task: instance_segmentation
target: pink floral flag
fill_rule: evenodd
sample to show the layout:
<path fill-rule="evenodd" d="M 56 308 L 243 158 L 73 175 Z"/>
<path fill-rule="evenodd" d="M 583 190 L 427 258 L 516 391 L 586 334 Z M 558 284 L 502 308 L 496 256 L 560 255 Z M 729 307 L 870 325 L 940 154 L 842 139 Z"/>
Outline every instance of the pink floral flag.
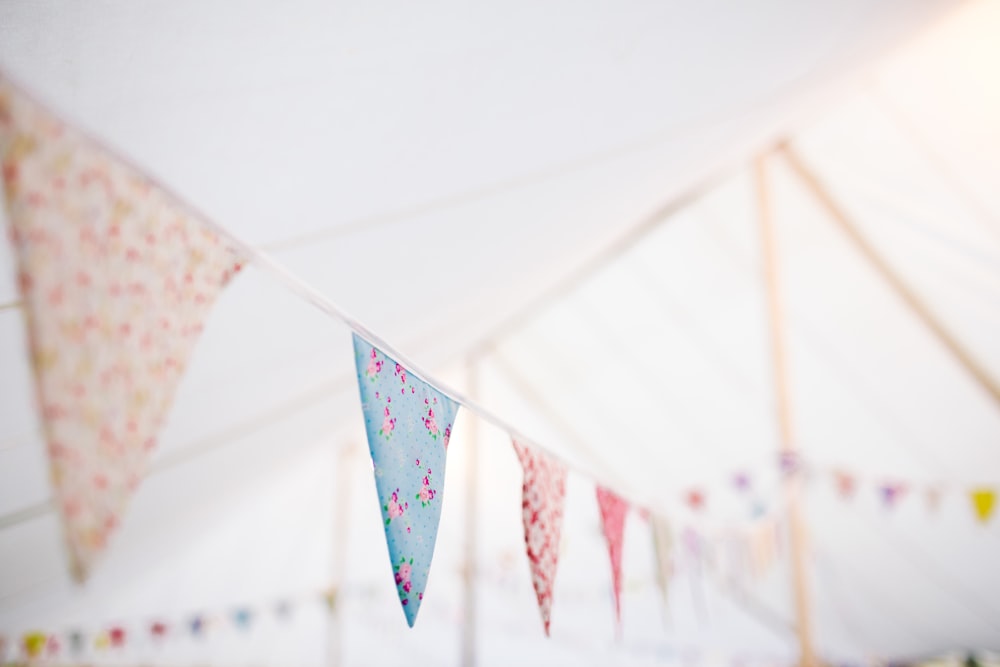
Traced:
<path fill-rule="evenodd" d="M 607 542 L 612 571 L 612 580 L 616 617 L 620 631 L 621 615 L 620 599 L 622 586 L 621 577 L 621 568 L 625 517 L 629 507 L 628 503 L 613 492 L 601 486 L 597 486 L 596 494 L 602 521 L 603 531 Z"/>
<path fill-rule="evenodd" d="M 57 509 L 62 516 L 74 576 L 83 580 L 120 520 L 128 500 L 142 478 L 176 388 L 214 299 L 240 266 L 240 259 L 212 232 L 157 187 L 33 104 L 0 76 L 0 151 L 11 239 L 15 251 L 37 393 L 47 443 Z"/>
<path fill-rule="evenodd" d="M 522 509 L 525 543 L 535 591 L 546 635 L 549 635 L 553 588 L 557 566 L 565 495 L 566 469 L 564 465 L 540 452 L 514 441 L 513 445 L 523 468 Z"/>

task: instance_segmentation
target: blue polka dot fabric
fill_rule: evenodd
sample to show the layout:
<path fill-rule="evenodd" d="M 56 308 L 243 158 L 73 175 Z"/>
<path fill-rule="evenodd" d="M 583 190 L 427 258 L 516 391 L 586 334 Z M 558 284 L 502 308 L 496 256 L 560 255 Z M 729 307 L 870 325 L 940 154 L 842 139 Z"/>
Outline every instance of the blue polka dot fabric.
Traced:
<path fill-rule="evenodd" d="M 390 560 L 396 588 L 409 626 L 413 626 L 423 598 L 435 545 L 443 498 L 446 451 L 459 406 L 432 387 L 412 375 L 403 367 L 356 334 L 353 340 L 359 389 Z"/>

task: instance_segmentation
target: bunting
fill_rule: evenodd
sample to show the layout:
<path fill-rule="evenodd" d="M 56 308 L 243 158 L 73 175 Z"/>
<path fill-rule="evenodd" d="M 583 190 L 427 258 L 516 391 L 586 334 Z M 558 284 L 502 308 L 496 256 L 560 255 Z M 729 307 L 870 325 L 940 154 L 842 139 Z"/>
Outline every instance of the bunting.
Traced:
<path fill-rule="evenodd" d="M 446 452 L 458 408 L 457 404 L 426 383 L 412 376 L 409 371 L 355 334 L 353 339 L 358 383 L 389 555 L 399 598 L 409 627 L 413 626 L 423 598 L 433 554 L 443 498 Z"/>
<path fill-rule="evenodd" d="M 976 516 L 981 523 L 987 523 L 992 515 L 995 507 L 996 495 L 995 489 L 991 488 L 978 488 L 970 491 L 970 498 L 974 508 Z"/>
<path fill-rule="evenodd" d="M 44 424 L 57 507 L 62 517 L 74 576 L 83 580 L 118 523 L 131 494 L 141 480 L 178 383 L 214 299 L 240 266 L 240 259 L 213 233 L 161 190 L 41 110 L 0 77 L 0 150 L 11 238 L 18 265 L 18 281 L 24 305 L 39 404 Z"/>
<path fill-rule="evenodd" d="M 617 626 L 620 633 L 621 619 L 621 608 L 620 599 L 622 586 L 621 571 L 625 517 L 628 509 L 628 503 L 613 492 L 601 486 L 597 486 L 596 494 L 602 522 L 603 532 L 607 543 L 612 572 L 613 593 Z"/>
<path fill-rule="evenodd" d="M 883 501 L 888 508 L 893 508 L 907 490 L 906 484 L 896 482 L 882 484 L 878 489 L 879 493 Z"/>
<path fill-rule="evenodd" d="M 513 445 L 523 469 L 522 500 L 522 512 L 526 549 L 537 599 L 546 635 L 550 634 L 550 619 L 554 581 L 557 567 L 565 495 L 566 469 L 564 465 L 542 453 L 514 441 Z"/>
<path fill-rule="evenodd" d="M 666 604 L 668 600 L 669 584 L 672 574 L 673 536 L 670 524 L 667 520 L 653 513 L 650 517 L 649 523 L 652 532 L 655 562 L 655 573 L 657 585 Z"/>
<path fill-rule="evenodd" d="M 849 499 L 853 496 L 855 489 L 856 481 L 853 475 L 842 470 L 834 470 L 833 473 L 837 490 L 840 496 L 845 499 Z"/>

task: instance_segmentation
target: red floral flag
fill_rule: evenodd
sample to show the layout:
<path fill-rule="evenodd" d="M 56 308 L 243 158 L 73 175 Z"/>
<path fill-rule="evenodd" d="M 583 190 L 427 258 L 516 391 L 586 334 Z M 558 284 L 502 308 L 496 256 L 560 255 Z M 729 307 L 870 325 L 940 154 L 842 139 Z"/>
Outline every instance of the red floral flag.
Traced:
<path fill-rule="evenodd" d="M 186 364 L 215 297 L 240 266 L 239 259 L 217 235 L 156 186 L 36 106 L 0 76 L 0 151 L 10 232 L 15 251 L 39 406 L 43 419 L 57 507 L 62 517 L 74 575 L 82 580 L 120 520 L 129 498 L 145 473 L 147 461 Z"/>
<path fill-rule="evenodd" d="M 616 617 L 620 630 L 621 616 L 621 610 L 620 599 L 622 586 L 621 573 L 624 527 L 625 517 L 629 507 L 628 503 L 613 492 L 597 485 L 596 494 L 602 521 L 603 531 L 607 542 L 612 571 L 612 580 Z"/>
<path fill-rule="evenodd" d="M 514 441 L 513 445 L 523 468 L 522 509 L 525 543 L 535 591 L 546 635 L 549 635 L 553 587 L 557 567 L 565 494 L 566 469 L 564 465 L 540 452 Z"/>

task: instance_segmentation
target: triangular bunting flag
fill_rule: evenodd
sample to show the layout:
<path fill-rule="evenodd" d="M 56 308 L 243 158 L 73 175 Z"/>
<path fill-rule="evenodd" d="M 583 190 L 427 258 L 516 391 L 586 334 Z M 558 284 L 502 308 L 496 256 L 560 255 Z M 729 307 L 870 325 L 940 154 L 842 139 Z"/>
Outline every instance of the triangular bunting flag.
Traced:
<path fill-rule="evenodd" d="M 667 603 L 669 583 L 672 575 L 673 535 L 669 522 L 660 516 L 653 514 L 650 519 L 650 525 L 652 533 L 655 559 L 655 572 L 657 585 L 661 592 L 664 602 Z"/>
<path fill-rule="evenodd" d="M 359 388 L 388 549 L 398 593 L 408 624 L 413 626 L 423 597 L 433 554 L 443 498 L 446 451 L 457 412 L 458 405 L 358 336 L 354 334 L 354 348 Z"/>
<path fill-rule="evenodd" d="M 879 493 L 887 507 L 892 508 L 901 498 L 905 493 L 907 489 L 906 485 L 902 483 L 885 483 L 879 487 Z"/>
<path fill-rule="evenodd" d="M 704 509 L 706 502 L 705 493 L 699 489 L 693 489 L 688 491 L 685 497 L 685 501 L 691 510 L 698 511 Z"/>
<path fill-rule="evenodd" d="M 856 483 L 854 476 L 842 470 L 834 470 L 833 475 L 837 491 L 843 499 L 850 499 L 854 494 Z"/>
<path fill-rule="evenodd" d="M 995 508 L 996 494 L 995 489 L 989 488 L 979 488 L 971 491 L 970 496 L 977 518 L 983 523 L 988 522 Z"/>
<path fill-rule="evenodd" d="M 749 474 L 743 472 L 734 473 L 732 480 L 734 488 L 741 493 L 747 493 L 751 488 L 751 480 Z"/>
<path fill-rule="evenodd" d="M 565 495 L 566 469 L 564 465 L 540 452 L 514 441 L 513 445 L 523 468 L 522 509 L 525 543 L 535 591 L 546 635 L 549 635 L 552 594 L 557 566 Z"/>
<path fill-rule="evenodd" d="M 925 491 L 925 496 L 926 506 L 929 513 L 935 513 L 939 508 L 941 497 L 941 488 L 937 486 L 930 486 Z"/>
<path fill-rule="evenodd" d="M 30 632 L 23 635 L 22 643 L 26 656 L 31 660 L 41 657 L 47 641 L 47 636 L 41 632 Z"/>
<path fill-rule="evenodd" d="M 616 618 L 620 632 L 621 614 L 620 598 L 622 586 L 621 573 L 624 527 L 625 518 L 628 508 L 628 503 L 610 490 L 597 485 L 596 494 L 602 521 L 603 532 L 607 542 L 612 571 L 612 579 Z"/>
<path fill-rule="evenodd" d="M 194 345 L 216 295 L 239 268 L 239 259 L 213 232 L 153 184 L 41 110 L 0 77 L 0 151 L 11 237 L 16 256 L 40 407 L 48 446 L 57 507 L 63 519 L 74 576 L 83 579 L 120 519 L 130 496 L 144 475 L 148 459 Z"/>

